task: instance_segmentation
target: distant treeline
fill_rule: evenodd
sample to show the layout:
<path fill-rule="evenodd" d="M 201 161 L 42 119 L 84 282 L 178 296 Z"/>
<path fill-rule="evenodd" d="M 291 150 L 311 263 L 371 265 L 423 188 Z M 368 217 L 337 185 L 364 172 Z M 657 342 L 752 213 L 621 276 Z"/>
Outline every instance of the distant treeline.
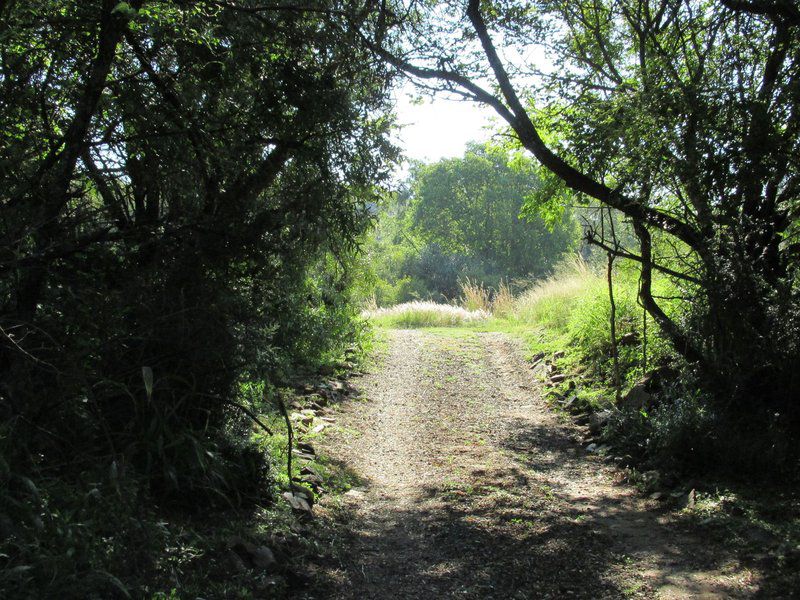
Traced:
<path fill-rule="evenodd" d="M 462 157 L 441 160 L 427 165 L 418 164 L 413 167 L 404 188 L 381 206 L 378 227 L 369 238 L 366 249 L 376 276 L 375 298 L 378 305 L 385 306 L 414 299 L 455 300 L 461 292 L 461 284 L 469 280 L 494 288 L 499 287 L 501 281 L 523 283 L 550 275 L 556 263 L 579 246 L 581 232 L 570 211 L 557 211 L 551 214 L 538 210 L 539 199 L 549 193 L 534 160 L 494 144 L 473 144 Z"/>

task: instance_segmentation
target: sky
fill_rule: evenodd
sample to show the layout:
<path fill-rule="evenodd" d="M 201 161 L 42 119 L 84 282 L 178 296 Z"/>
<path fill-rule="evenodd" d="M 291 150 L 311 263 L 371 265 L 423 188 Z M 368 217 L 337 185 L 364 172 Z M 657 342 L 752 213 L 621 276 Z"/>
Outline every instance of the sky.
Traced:
<path fill-rule="evenodd" d="M 487 107 L 470 102 L 451 100 L 442 97 L 424 98 L 422 104 L 415 104 L 412 97 L 413 87 L 409 84 L 395 92 L 397 121 L 402 127 L 396 135 L 396 141 L 408 158 L 428 162 L 432 162 L 445 157 L 453 157 L 462 155 L 468 142 L 488 140 L 492 132 L 485 128 L 491 124 L 495 113 Z"/>

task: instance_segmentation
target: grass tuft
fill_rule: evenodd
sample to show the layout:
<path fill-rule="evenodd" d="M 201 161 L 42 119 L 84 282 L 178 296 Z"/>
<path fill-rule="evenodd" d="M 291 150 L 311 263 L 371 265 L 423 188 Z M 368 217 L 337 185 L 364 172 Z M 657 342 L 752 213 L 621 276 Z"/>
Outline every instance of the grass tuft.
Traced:
<path fill-rule="evenodd" d="M 589 266 L 577 256 L 575 260 L 563 264 L 553 276 L 536 283 L 517 297 L 513 303 L 513 316 L 520 321 L 533 324 L 545 325 L 551 329 L 562 333 L 566 332 L 573 317 L 573 312 L 576 304 L 581 297 L 602 297 L 605 292 L 602 288 L 605 284 L 602 278 L 591 270 Z"/>
<path fill-rule="evenodd" d="M 365 311 L 363 315 L 376 324 L 393 327 L 415 328 L 424 327 L 454 327 L 483 322 L 490 318 L 490 313 L 484 310 L 470 310 L 461 307 L 431 302 L 414 301 L 386 308 L 381 308 Z"/>
<path fill-rule="evenodd" d="M 481 283 L 468 278 L 460 282 L 462 294 L 461 304 L 464 308 L 470 311 L 481 311 L 490 312 L 491 308 L 491 292 Z"/>
<path fill-rule="evenodd" d="M 501 280 L 493 299 L 491 309 L 493 315 L 498 318 L 506 318 L 513 315 L 515 304 L 515 299 L 510 285 L 506 282 Z"/>

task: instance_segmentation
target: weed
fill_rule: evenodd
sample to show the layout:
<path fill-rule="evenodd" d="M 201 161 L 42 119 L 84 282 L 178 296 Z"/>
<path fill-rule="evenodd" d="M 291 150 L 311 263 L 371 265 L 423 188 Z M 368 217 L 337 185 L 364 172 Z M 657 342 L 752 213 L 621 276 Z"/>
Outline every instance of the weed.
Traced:
<path fill-rule="evenodd" d="M 492 300 L 491 311 L 494 316 L 500 318 L 506 318 L 513 314 L 515 303 L 515 299 L 511 288 L 508 282 L 501 280 L 499 285 Z"/>

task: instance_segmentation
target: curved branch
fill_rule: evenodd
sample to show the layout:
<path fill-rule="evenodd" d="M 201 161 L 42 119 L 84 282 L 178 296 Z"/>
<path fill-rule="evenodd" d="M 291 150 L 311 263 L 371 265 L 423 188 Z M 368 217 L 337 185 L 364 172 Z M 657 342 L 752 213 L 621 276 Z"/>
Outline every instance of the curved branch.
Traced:
<path fill-rule="evenodd" d="M 539 161 L 545 167 L 561 179 L 569 188 L 588 195 L 632 218 L 663 230 L 677 237 L 696 250 L 701 250 L 704 245 L 702 236 L 690 225 L 670 215 L 626 197 L 618 190 L 612 189 L 573 167 L 547 147 L 520 100 L 514 88 L 492 41 L 480 11 L 480 0 L 470 0 L 468 7 L 467 14 L 474 28 L 506 102 L 510 108 L 504 112 L 514 115 L 510 119 L 503 115 L 517 134 L 521 142 Z"/>
<path fill-rule="evenodd" d="M 650 233 L 642 222 L 633 221 L 633 228 L 640 242 L 641 252 L 641 283 L 639 296 L 643 306 L 656 322 L 668 338 L 678 353 L 691 363 L 698 363 L 705 366 L 707 362 L 704 355 L 680 329 L 677 324 L 668 317 L 654 299 L 652 293 L 652 243 Z"/>
<path fill-rule="evenodd" d="M 414 65 L 382 48 L 370 43 L 369 40 L 364 39 L 365 43 L 379 56 L 398 69 L 421 79 L 446 81 L 461 87 L 471 94 L 472 99 L 490 106 L 505 120 L 510 123 L 515 120 L 515 116 L 503 103 L 501 99 L 476 84 L 468 78 L 458 73 L 442 69 L 433 69 Z"/>
<path fill-rule="evenodd" d="M 598 247 L 608 252 L 612 252 L 615 256 L 641 263 L 644 263 L 644 258 L 621 249 L 612 247 L 599 240 L 590 232 L 585 237 L 586 242 L 590 244 Z M 676 271 L 667 267 L 651 262 L 650 260 L 651 268 L 663 273 L 666 275 L 698 285 L 702 284 L 699 279 L 690 275 Z"/>

